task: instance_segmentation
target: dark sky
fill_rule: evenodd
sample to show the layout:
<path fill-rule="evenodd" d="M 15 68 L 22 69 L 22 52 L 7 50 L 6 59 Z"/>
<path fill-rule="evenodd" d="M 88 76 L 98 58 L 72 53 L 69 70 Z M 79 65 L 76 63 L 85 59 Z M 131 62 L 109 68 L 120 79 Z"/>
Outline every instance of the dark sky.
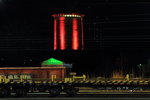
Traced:
<path fill-rule="evenodd" d="M 49 0 L 0 0 L 0 66 L 40 66 L 40 62 L 47 59 L 51 57 L 70 63 L 74 63 L 74 71 L 81 72 L 111 72 L 109 71 L 121 68 L 126 69 L 129 71 L 134 67 L 136 69 L 138 63 L 147 64 L 150 56 L 150 1 L 138 0 L 85 0 L 53 0 L 55 1 Z M 53 18 L 51 15 L 57 13 L 78 13 L 85 14 L 84 21 L 85 51 L 53 51 Z"/>

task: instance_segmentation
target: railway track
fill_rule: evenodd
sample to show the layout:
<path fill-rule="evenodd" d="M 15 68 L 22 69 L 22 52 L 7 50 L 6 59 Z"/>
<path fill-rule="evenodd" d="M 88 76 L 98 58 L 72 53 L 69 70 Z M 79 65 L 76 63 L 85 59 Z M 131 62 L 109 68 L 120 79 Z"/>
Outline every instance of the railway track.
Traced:
<path fill-rule="evenodd" d="M 12 95 L 18 96 L 19 97 L 24 96 L 30 94 L 39 93 L 47 93 L 52 96 L 58 96 L 62 93 L 66 94 L 66 96 L 74 96 L 78 94 L 115 94 L 126 93 L 130 94 L 137 93 L 142 93 L 142 94 L 146 93 L 150 93 L 150 81 L 148 80 L 141 80 L 137 81 L 133 80 L 126 81 L 128 80 L 112 80 L 105 80 L 91 81 L 88 80 L 84 81 L 29 81 L 31 82 L 25 81 L 19 81 L 15 82 L 15 81 L 10 82 L 10 81 L 1 82 L 0 85 L 0 96 L 2 97 L 6 97 Z"/>

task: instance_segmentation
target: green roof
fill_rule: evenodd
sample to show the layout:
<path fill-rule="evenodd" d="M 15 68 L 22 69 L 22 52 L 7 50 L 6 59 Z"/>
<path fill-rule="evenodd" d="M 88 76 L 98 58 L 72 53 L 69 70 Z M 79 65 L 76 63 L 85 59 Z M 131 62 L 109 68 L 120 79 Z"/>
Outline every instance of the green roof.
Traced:
<path fill-rule="evenodd" d="M 63 63 L 63 62 L 54 58 L 51 58 L 42 62 L 42 65 L 62 65 Z"/>

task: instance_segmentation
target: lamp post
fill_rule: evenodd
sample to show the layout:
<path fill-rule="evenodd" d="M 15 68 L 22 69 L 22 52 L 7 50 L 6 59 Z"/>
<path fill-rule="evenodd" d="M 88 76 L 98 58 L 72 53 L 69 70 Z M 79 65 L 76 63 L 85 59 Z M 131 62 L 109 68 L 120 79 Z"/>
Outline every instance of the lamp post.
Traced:
<path fill-rule="evenodd" d="M 137 66 L 139 69 L 139 77 L 142 77 L 143 79 L 143 65 L 142 64 L 138 64 Z"/>

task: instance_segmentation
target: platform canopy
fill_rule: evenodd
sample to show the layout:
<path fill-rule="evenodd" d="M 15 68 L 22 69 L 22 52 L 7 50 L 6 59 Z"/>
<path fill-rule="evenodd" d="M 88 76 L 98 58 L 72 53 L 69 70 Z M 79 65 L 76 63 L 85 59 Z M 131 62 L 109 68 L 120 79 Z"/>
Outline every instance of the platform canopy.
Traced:
<path fill-rule="evenodd" d="M 61 61 L 54 58 L 51 58 L 42 62 L 42 65 L 63 65 L 65 63 Z"/>

